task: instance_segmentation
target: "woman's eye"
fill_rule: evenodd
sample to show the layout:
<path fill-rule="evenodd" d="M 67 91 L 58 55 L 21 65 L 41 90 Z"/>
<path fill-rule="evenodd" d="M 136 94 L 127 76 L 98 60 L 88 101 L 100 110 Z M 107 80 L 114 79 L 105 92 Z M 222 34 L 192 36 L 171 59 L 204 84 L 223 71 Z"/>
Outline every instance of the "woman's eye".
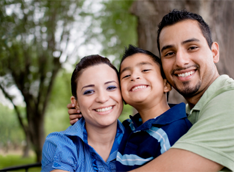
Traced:
<path fill-rule="evenodd" d="M 90 95 L 94 93 L 94 90 L 87 90 L 82 94 L 85 95 Z"/>
<path fill-rule="evenodd" d="M 109 91 L 114 90 L 118 87 L 114 86 L 109 86 L 108 85 L 107 90 L 111 90 Z"/>

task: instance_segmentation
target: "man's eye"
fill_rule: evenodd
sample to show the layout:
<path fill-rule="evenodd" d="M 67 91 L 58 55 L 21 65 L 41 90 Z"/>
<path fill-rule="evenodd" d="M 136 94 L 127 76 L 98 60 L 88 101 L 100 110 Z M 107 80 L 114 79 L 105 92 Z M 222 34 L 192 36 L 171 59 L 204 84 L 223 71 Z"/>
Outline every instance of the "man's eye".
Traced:
<path fill-rule="evenodd" d="M 174 52 L 170 52 L 168 54 L 167 52 L 164 56 L 166 57 L 171 56 L 175 53 Z"/>
<path fill-rule="evenodd" d="M 197 46 L 193 46 L 189 47 L 189 50 L 194 50 L 198 48 Z"/>
<path fill-rule="evenodd" d="M 108 85 L 107 90 L 110 90 L 111 91 L 116 89 L 118 87 L 114 86 L 109 86 Z"/>
<path fill-rule="evenodd" d="M 126 75 L 122 77 L 122 79 L 130 77 L 130 75 Z"/>
<path fill-rule="evenodd" d="M 85 95 L 90 95 L 94 93 L 94 90 L 87 90 L 82 94 Z"/>

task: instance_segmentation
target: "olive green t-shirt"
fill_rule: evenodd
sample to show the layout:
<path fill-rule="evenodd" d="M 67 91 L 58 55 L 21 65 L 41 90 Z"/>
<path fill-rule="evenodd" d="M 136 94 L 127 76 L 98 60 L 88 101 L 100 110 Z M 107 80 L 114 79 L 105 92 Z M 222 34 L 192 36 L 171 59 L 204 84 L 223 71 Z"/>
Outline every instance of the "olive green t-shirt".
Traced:
<path fill-rule="evenodd" d="M 184 149 L 197 154 L 218 163 L 231 170 L 234 171 L 234 80 L 226 75 L 221 75 L 212 83 L 195 106 L 191 110 L 187 105 L 186 110 L 188 115 L 189 114 L 188 118 L 193 125 L 187 133 L 183 136 L 174 144 L 173 148 Z"/>

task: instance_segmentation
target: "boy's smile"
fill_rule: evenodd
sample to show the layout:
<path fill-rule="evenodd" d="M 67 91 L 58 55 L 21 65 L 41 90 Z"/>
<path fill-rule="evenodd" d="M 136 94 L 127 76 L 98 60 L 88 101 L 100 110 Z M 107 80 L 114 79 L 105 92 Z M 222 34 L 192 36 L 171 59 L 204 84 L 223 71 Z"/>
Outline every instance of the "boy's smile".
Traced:
<path fill-rule="evenodd" d="M 137 109 L 139 107 L 146 106 L 148 107 L 152 105 L 153 107 L 154 102 L 162 99 L 162 96 L 165 96 L 164 85 L 164 81 L 161 75 L 161 73 L 159 64 L 153 60 L 153 58 L 148 55 L 141 53 L 137 53 L 135 54 L 127 57 L 122 63 L 120 69 L 120 78 L 121 90 L 123 98 L 126 102 L 127 103 L 133 106 L 133 107 Z"/>

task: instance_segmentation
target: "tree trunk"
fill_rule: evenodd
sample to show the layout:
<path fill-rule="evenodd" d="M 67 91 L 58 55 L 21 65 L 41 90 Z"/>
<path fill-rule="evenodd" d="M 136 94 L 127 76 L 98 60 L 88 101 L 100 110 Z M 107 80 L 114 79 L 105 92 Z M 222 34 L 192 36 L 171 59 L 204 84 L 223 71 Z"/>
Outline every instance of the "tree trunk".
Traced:
<path fill-rule="evenodd" d="M 234 5 L 234 1 L 225 1 L 219 0 L 215 1 L 199 0 L 196 1 L 192 0 L 182 0 L 178 1 L 170 0 L 165 1 L 159 0 L 136 0 L 132 5 L 130 10 L 138 19 L 138 45 L 139 47 L 150 51 L 157 55 L 158 55 L 157 42 L 157 37 L 158 23 L 161 21 L 162 17 L 170 11 L 174 9 L 182 10 L 185 9 L 191 12 L 197 13 L 201 15 L 206 22 L 207 22 L 211 29 L 213 41 L 219 42 L 220 47 L 220 61 L 217 65 L 220 74 L 227 74 L 234 79 L 234 59 L 232 56 L 234 53 L 234 48 L 231 47 L 234 43 Z M 174 90 L 170 91 L 169 103 L 178 103 L 185 100 L 181 95 Z"/>

